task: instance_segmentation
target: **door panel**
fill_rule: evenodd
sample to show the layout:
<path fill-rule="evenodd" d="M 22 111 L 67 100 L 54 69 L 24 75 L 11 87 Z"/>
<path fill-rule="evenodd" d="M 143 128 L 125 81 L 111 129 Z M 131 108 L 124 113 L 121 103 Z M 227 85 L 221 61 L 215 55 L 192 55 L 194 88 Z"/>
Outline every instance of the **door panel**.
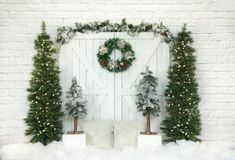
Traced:
<path fill-rule="evenodd" d="M 113 120 L 124 121 L 143 120 L 143 116 L 137 112 L 135 102 L 136 101 L 135 96 L 136 93 L 135 86 L 141 78 L 140 74 L 144 69 L 147 64 L 153 72 L 155 76 L 158 76 L 159 83 L 158 92 L 162 97 L 167 80 L 167 72 L 169 64 L 169 46 L 166 44 L 161 42 L 161 37 L 156 37 L 151 33 L 142 33 L 135 37 L 131 37 L 126 33 L 99 33 L 97 34 L 77 34 L 73 40 L 68 44 L 64 45 L 61 49 L 59 57 L 59 63 L 61 71 L 61 80 L 63 91 L 63 101 L 65 101 L 65 92 L 68 91 L 73 75 L 78 78 L 79 85 L 81 85 L 84 93 L 88 101 L 88 114 L 86 119 L 95 120 L 105 120 L 109 119 Z M 107 40 L 114 37 L 118 37 L 130 43 L 134 50 L 136 59 L 131 67 L 126 71 L 118 73 L 113 73 L 101 68 L 96 56 L 99 46 L 103 44 Z M 110 57 L 117 59 L 120 55 L 119 51 L 115 50 Z M 163 100 L 161 100 L 161 105 L 164 106 Z"/>

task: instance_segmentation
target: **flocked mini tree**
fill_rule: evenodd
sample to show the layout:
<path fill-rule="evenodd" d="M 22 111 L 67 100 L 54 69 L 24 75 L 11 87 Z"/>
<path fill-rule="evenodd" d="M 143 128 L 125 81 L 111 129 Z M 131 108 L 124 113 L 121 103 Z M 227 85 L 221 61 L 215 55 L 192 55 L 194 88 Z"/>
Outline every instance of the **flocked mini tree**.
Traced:
<path fill-rule="evenodd" d="M 198 108 L 198 104 L 200 100 L 198 93 L 198 86 L 195 75 L 196 67 L 195 68 L 196 58 L 194 55 L 195 50 L 192 47 L 193 40 L 191 36 L 191 32 L 187 31 L 185 25 L 180 33 L 179 32 L 172 47 L 171 52 L 173 56 L 173 60 L 172 64 L 169 69 L 168 74 L 169 83 L 165 92 L 166 100 L 166 110 L 168 115 L 162 123 L 162 128 L 161 128 L 168 138 L 166 141 L 174 141 L 182 139 L 194 141 L 198 141 L 199 140 L 197 136 L 200 135 L 201 128 L 200 117 L 200 113 Z"/>
<path fill-rule="evenodd" d="M 72 117 L 74 121 L 74 130 L 67 133 L 75 134 L 82 133 L 84 133 L 81 131 L 77 131 L 77 126 L 78 120 L 79 118 L 83 118 L 87 113 L 86 103 L 87 103 L 86 99 L 83 97 L 82 92 L 82 88 L 77 84 L 77 80 L 75 76 L 72 80 L 72 84 L 67 93 L 67 94 L 66 98 L 68 99 L 65 105 L 66 105 L 66 110 L 68 114 L 68 115 Z"/>
<path fill-rule="evenodd" d="M 158 116 L 158 114 L 160 111 L 159 98 L 157 94 L 157 84 L 158 86 L 157 78 L 152 75 L 152 71 L 150 71 L 147 65 L 145 72 L 141 73 L 141 74 L 143 77 L 140 81 L 138 85 L 136 86 L 137 90 L 137 100 L 136 105 L 137 103 L 137 109 L 139 112 L 143 112 L 143 116 L 146 116 L 146 119 L 147 123 L 145 132 L 141 132 L 141 133 L 146 134 L 156 134 L 155 132 L 151 132 L 150 125 L 150 116 Z"/>
<path fill-rule="evenodd" d="M 61 89 L 59 75 L 60 71 L 56 64 L 56 60 L 53 58 L 53 54 L 56 52 L 53 46 L 53 42 L 51 41 L 50 37 L 46 32 L 46 27 L 44 21 L 42 24 L 42 33 L 38 35 L 37 39 L 35 41 L 35 48 L 37 52 L 33 59 L 33 67 L 32 76 L 30 82 L 30 87 L 26 90 L 29 92 L 28 99 L 30 106 L 30 108 L 25 121 L 28 126 L 26 131 L 26 135 L 31 135 L 31 143 L 40 142 L 45 145 L 51 142 L 56 140 L 60 140 L 62 132 L 62 119 L 63 115 L 61 103 Z"/>

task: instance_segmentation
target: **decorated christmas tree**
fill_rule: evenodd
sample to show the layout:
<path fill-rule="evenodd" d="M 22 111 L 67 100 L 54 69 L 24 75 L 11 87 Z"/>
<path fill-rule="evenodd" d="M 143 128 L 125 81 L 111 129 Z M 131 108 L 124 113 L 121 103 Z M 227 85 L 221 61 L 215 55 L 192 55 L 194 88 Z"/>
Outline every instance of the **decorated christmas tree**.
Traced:
<path fill-rule="evenodd" d="M 53 42 L 51 41 L 50 37 L 46 32 L 46 27 L 44 21 L 42 24 L 42 32 L 35 41 L 35 48 L 37 52 L 33 59 L 33 66 L 32 77 L 30 81 L 30 87 L 26 90 L 29 92 L 28 99 L 30 106 L 30 108 L 25 121 L 29 128 L 26 131 L 26 135 L 31 135 L 31 143 L 40 142 L 45 145 L 55 140 L 59 140 L 62 132 L 62 120 L 63 114 L 61 104 L 61 88 L 60 84 L 59 75 L 60 71 L 56 64 L 56 61 L 53 57 L 55 50 L 53 46 Z"/>
<path fill-rule="evenodd" d="M 147 116 L 146 117 L 147 122 L 146 131 L 142 133 L 146 134 L 156 134 L 152 132 L 151 133 L 150 124 L 150 115 L 157 116 L 160 111 L 159 99 L 157 93 L 157 87 L 158 83 L 157 82 L 157 78 L 152 75 L 152 70 L 151 72 L 147 66 L 145 72 L 141 73 L 142 76 L 143 74 L 143 78 L 142 78 L 137 86 L 137 103 L 136 101 L 137 106 L 137 110 L 143 112 L 143 116 Z"/>
<path fill-rule="evenodd" d="M 201 128 L 200 117 L 200 113 L 198 108 L 198 104 L 200 100 L 198 93 L 198 86 L 195 75 L 196 66 L 195 68 L 196 59 L 194 55 L 195 50 L 192 47 L 193 40 L 191 36 L 191 32 L 187 31 L 185 25 L 180 33 L 179 32 L 172 47 L 171 52 L 173 56 L 173 62 L 169 69 L 168 76 L 169 82 L 167 88 L 165 92 L 166 100 L 166 110 L 168 115 L 162 123 L 162 128 L 161 128 L 168 138 L 166 141 L 174 141 L 182 139 L 194 141 L 198 141 L 199 140 L 197 136 L 200 135 Z"/>
<path fill-rule="evenodd" d="M 87 101 L 83 98 L 82 91 L 81 87 L 77 84 L 77 80 L 75 76 L 72 81 L 72 84 L 68 92 L 66 97 L 68 100 L 66 104 L 66 110 L 69 116 L 71 116 L 74 120 L 74 130 L 72 132 L 68 132 L 74 134 L 81 133 L 77 131 L 77 122 L 79 118 L 83 118 L 87 113 L 86 102 Z"/>

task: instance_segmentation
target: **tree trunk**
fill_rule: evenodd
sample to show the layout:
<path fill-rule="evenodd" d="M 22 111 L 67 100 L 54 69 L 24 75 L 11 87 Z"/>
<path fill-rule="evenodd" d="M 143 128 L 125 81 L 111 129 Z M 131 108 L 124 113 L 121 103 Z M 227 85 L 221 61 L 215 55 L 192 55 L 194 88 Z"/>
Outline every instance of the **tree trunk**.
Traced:
<path fill-rule="evenodd" d="M 147 123 L 146 130 L 146 134 L 149 134 L 147 135 L 151 134 L 150 121 L 150 113 L 148 112 L 146 116 Z"/>
<path fill-rule="evenodd" d="M 77 132 L 77 128 L 78 118 L 74 118 L 74 134 L 78 133 Z"/>

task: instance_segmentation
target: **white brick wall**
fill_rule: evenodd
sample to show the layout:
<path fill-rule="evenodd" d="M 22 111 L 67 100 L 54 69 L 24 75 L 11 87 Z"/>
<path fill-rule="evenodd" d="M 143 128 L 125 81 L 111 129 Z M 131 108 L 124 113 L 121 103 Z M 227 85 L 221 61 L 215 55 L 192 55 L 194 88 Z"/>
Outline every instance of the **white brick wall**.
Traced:
<path fill-rule="evenodd" d="M 36 36 L 40 31 L 40 25 L 42 20 L 46 20 L 48 27 L 48 32 L 55 37 L 57 27 L 63 25 L 73 25 L 75 21 L 80 21 L 84 22 L 97 20 L 110 19 L 114 21 L 119 21 L 125 17 L 132 22 L 139 22 L 143 20 L 147 22 L 157 22 L 162 21 L 175 33 L 180 30 L 183 23 L 187 23 L 189 28 L 193 33 L 198 59 L 198 77 L 200 88 L 200 94 L 202 99 L 200 105 L 202 116 L 203 128 L 201 138 L 206 141 L 219 143 L 223 143 L 235 148 L 235 0 L 129 0 L 0 0 L 0 104 L 0 146 L 7 143 L 21 142 L 29 140 L 24 135 L 25 126 L 23 120 L 28 109 L 25 90 L 28 86 L 28 82 L 32 65 L 31 57 L 35 54 L 33 42 Z"/>

